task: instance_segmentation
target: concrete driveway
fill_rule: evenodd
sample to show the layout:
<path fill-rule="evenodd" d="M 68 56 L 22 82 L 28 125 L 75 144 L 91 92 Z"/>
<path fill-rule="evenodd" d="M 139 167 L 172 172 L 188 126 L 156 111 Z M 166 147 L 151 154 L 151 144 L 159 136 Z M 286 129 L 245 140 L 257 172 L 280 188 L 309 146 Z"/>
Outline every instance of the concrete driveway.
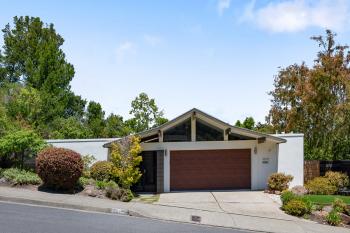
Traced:
<path fill-rule="evenodd" d="M 180 207 L 182 208 L 224 213 L 259 217 L 288 220 L 293 220 L 295 218 L 286 214 L 280 210 L 280 205 L 268 194 L 264 193 L 261 191 L 202 191 L 198 192 L 174 192 L 161 194 L 158 202 L 154 203 L 154 204 L 167 206 Z"/>

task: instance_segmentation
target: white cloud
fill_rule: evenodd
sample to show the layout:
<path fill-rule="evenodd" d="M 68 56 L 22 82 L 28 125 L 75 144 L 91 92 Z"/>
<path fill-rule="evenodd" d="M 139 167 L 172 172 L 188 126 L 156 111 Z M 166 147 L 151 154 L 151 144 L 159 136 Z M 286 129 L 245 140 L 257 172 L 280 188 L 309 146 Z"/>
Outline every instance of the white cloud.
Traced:
<path fill-rule="evenodd" d="M 120 62 L 122 62 L 128 54 L 135 54 L 136 52 L 136 46 L 133 42 L 129 41 L 126 41 L 122 43 L 117 47 L 117 60 Z"/>
<path fill-rule="evenodd" d="M 253 0 L 247 5 L 244 13 L 240 21 L 252 22 L 256 24 L 262 29 L 274 32 L 289 32 L 302 31 L 309 27 L 316 27 L 333 29 L 338 30 L 342 30 L 349 22 L 350 13 L 349 10 L 349 1 L 345 0 L 292 0 L 274 1 L 262 7 L 255 7 L 255 0 Z"/>
<path fill-rule="evenodd" d="M 144 39 L 146 43 L 154 47 L 155 46 L 159 45 L 163 43 L 163 39 L 162 38 L 157 36 L 151 35 L 146 34 L 145 36 L 144 34 Z"/>
<path fill-rule="evenodd" d="M 224 11 L 230 7 L 230 4 L 231 0 L 218 0 L 217 9 L 220 16 L 223 15 Z"/>

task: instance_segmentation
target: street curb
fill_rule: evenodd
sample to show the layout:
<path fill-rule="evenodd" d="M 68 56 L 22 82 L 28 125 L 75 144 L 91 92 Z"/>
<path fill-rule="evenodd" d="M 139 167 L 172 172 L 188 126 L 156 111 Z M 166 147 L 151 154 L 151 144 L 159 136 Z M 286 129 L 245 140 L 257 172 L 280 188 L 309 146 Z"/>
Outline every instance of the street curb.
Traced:
<path fill-rule="evenodd" d="M 122 215 L 135 216 L 142 216 L 134 211 L 130 211 L 126 209 L 110 208 L 95 207 L 72 204 L 61 203 L 55 202 L 51 202 L 36 200 L 22 198 L 12 197 L 8 197 L 0 196 L 0 201 L 19 203 L 25 204 L 29 204 L 43 206 L 55 207 L 59 208 L 72 209 L 87 211 L 91 211 L 95 212 L 106 213 Z"/>
<path fill-rule="evenodd" d="M 194 225 L 202 226 L 215 227 L 223 228 L 227 229 L 244 230 L 251 232 L 271 233 L 273 232 L 262 231 L 244 228 L 232 227 L 227 227 L 209 224 L 200 224 L 192 222 L 183 221 L 167 219 L 160 218 L 154 217 L 147 217 L 137 212 L 125 209 L 113 208 L 106 208 L 86 206 L 81 205 L 69 204 L 54 202 L 50 202 L 23 198 L 13 197 L 5 197 L 0 195 L 0 201 L 12 203 L 23 204 L 35 205 L 45 207 L 54 207 L 58 208 L 74 210 L 89 211 L 103 213 L 120 215 L 136 217 L 145 218 L 156 220 L 172 222 L 179 223 Z"/>

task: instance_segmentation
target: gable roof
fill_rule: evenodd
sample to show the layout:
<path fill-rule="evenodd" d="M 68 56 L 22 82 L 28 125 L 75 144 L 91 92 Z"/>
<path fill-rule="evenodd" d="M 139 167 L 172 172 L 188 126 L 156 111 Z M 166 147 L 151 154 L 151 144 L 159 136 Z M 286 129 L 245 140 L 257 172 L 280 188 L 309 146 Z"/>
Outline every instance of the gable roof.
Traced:
<path fill-rule="evenodd" d="M 170 128 L 180 122 L 189 118 L 194 114 L 200 118 L 206 118 L 215 123 L 216 125 L 225 130 L 230 128 L 231 133 L 233 133 L 244 136 L 256 138 L 256 139 L 263 138 L 273 141 L 277 143 L 282 143 L 286 142 L 286 139 L 252 130 L 231 125 L 202 111 L 196 108 L 190 110 L 171 120 L 157 127 L 138 133 L 136 135 L 142 138 L 150 136 L 156 134 L 158 134 L 159 130 L 164 130 Z M 108 146 L 114 142 L 111 142 L 104 144 L 104 147 L 110 147 Z"/>

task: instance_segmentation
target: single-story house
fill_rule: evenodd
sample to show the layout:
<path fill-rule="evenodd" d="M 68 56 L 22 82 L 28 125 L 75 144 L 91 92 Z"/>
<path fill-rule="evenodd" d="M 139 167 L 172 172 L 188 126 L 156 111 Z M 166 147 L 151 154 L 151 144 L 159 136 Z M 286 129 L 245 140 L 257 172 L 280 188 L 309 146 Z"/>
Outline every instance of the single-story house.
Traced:
<path fill-rule="evenodd" d="M 137 134 L 141 138 L 142 154 L 143 160 L 141 165 L 142 177 L 136 188 L 137 191 L 152 192 L 165 192 L 183 190 L 209 190 L 242 189 L 260 190 L 266 188 L 267 179 L 270 174 L 276 172 L 283 172 L 295 176 L 290 186 L 303 185 L 303 165 L 304 161 L 303 142 L 303 134 L 279 134 L 272 135 L 233 126 L 218 119 L 195 108 L 158 127 Z M 109 149 L 113 142 L 109 142 L 103 146 Z"/>

